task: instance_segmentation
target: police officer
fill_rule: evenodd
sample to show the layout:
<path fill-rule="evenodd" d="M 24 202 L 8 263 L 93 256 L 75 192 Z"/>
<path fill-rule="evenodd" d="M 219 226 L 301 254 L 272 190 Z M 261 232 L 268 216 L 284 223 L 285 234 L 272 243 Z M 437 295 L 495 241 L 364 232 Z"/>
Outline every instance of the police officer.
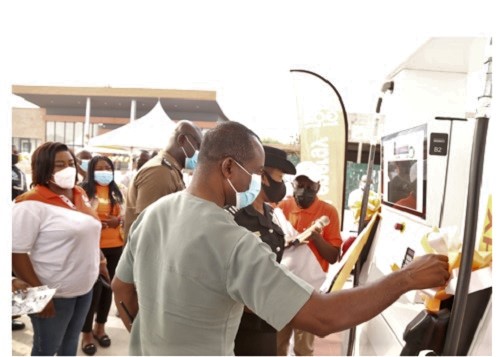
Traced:
<path fill-rule="evenodd" d="M 128 237 L 129 230 L 133 223 L 144 209 L 160 198 L 169 194 L 183 190 L 185 186 L 181 169 L 189 169 L 193 170 L 196 164 L 197 156 L 202 139 L 202 132 L 200 128 L 190 121 L 184 120 L 180 120 L 176 125 L 174 131 L 170 133 L 169 139 L 166 148 L 153 158 L 147 161 L 140 169 L 129 184 L 127 192 L 125 217 L 124 224 L 124 237 Z"/>
<path fill-rule="evenodd" d="M 235 222 L 253 232 L 255 236 L 267 244 L 276 255 L 277 262 L 281 261 L 285 244 L 284 233 L 273 217 L 273 207 L 268 203 L 278 203 L 283 199 L 286 193 L 286 188 L 283 179 L 284 174 L 294 175 L 296 171 L 293 163 L 287 160 L 286 151 L 264 145 L 265 157 L 265 166 L 262 173 L 261 190 L 251 205 L 245 207 L 237 211 L 233 208 L 229 208 L 230 212 L 234 214 Z M 276 336 L 276 330 L 265 321 L 245 307 L 235 341 L 235 355 L 245 356 L 252 355 L 276 355 L 277 351 Z"/>

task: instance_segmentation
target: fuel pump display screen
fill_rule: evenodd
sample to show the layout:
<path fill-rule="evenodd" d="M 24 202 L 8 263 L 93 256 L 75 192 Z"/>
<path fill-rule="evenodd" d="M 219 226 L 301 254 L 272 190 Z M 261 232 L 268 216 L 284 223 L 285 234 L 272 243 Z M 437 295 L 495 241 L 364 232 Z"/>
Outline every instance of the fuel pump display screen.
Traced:
<path fill-rule="evenodd" d="M 386 136 L 382 137 L 381 143 L 382 155 L 382 197 L 384 203 L 393 207 L 416 215 L 425 218 L 426 204 L 426 182 L 427 134 L 427 124 L 405 130 Z"/>

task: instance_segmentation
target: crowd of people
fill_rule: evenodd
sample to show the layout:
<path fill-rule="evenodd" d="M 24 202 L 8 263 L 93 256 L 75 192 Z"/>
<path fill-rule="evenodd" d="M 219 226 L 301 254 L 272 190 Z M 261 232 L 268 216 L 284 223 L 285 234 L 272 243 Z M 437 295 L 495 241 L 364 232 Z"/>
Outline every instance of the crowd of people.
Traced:
<path fill-rule="evenodd" d="M 46 142 L 34 151 L 31 161 L 32 185 L 27 188 L 22 174 L 15 170 L 15 146 L 13 150 L 12 267 L 12 290 L 44 285 L 57 289 L 54 297 L 40 313 L 29 315 L 33 328 L 32 355 L 76 355 L 78 348 L 90 356 L 113 343 L 106 330 L 106 324 L 113 298 L 124 325 L 130 332 L 129 353 L 135 355 L 287 355 L 292 334 L 295 355 L 313 355 L 315 336 L 322 336 L 352 327 L 375 316 L 409 290 L 443 286 L 449 278 L 447 256 L 428 255 L 369 285 L 325 295 L 319 293 L 316 283 L 281 261 L 305 260 L 303 253 L 309 254 L 307 265 L 302 261 L 294 264 L 319 272 L 320 279 L 340 257 L 342 244 L 338 209 L 317 197 L 321 184 L 314 163 L 304 162 L 295 167 L 282 150 L 264 145 L 253 131 L 238 122 L 223 122 L 204 134 L 191 121 L 179 121 L 167 141 L 165 148 L 152 157 L 144 154 L 138 167 L 125 184 L 116 180 L 114 164 L 108 157 L 81 152 L 76 155 L 64 143 Z M 296 234 L 310 231 L 308 238 L 298 246 L 290 244 Z M 285 174 L 292 176 L 292 196 L 286 197 Z M 309 228 L 325 215 L 330 223 L 322 228 Z M 186 169 L 193 173 L 188 186 L 182 178 Z"/>

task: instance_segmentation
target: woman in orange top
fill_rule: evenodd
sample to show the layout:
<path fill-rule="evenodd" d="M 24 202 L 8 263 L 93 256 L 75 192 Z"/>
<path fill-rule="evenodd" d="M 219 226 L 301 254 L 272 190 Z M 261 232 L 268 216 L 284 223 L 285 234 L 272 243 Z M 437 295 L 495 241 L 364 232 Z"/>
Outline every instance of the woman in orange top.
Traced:
<path fill-rule="evenodd" d="M 114 179 L 114 167 L 112 161 L 104 156 L 95 156 L 89 162 L 86 180 L 81 184 L 86 192 L 102 223 L 100 247 L 106 258 L 108 270 L 111 280 L 115 274 L 115 270 L 122 252 L 124 243 L 121 235 L 123 197 L 119 188 Z M 105 330 L 105 326 L 112 301 L 112 291 L 104 279 L 98 279 L 93 290 L 93 300 L 82 329 L 82 351 L 88 355 L 95 355 L 97 348 L 92 339 L 95 338 L 101 347 L 110 347 L 111 341 Z M 95 312 L 96 314 L 94 329 L 91 328 Z"/>

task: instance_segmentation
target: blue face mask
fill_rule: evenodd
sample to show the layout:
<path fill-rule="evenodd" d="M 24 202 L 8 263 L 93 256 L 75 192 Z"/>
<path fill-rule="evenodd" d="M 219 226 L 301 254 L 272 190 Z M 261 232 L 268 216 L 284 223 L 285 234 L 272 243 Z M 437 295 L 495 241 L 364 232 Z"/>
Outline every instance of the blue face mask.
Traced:
<path fill-rule="evenodd" d="M 88 170 L 88 165 L 90 160 L 81 160 L 80 168 L 81 167 L 86 173 Z"/>
<path fill-rule="evenodd" d="M 95 181 L 99 184 L 103 186 L 108 186 L 113 180 L 113 175 L 112 171 L 109 171 L 103 170 L 101 171 L 95 171 L 94 174 Z"/>
<path fill-rule="evenodd" d="M 197 149 L 194 154 L 191 158 L 187 157 L 186 156 L 185 163 L 185 168 L 187 169 L 194 170 L 197 165 L 199 151 Z"/>
<path fill-rule="evenodd" d="M 235 208 L 240 209 L 246 207 L 252 204 L 260 192 L 261 188 L 261 175 L 255 174 L 250 174 L 245 168 L 235 161 L 241 169 L 243 169 L 247 174 L 251 176 L 251 180 L 249 189 L 244 192 L 239 192 L 235 189 L 233 185 L 229 179 L 227 179 L 230 185 L 236 193 L 236 203 Z"/>
<path fill-rule="evenodd" d="M 197 164 L 199 151 L 194 148 L 196 147 L 194 147 L 186 136 L 186 139 L 191 147 L 193 148 L 194 152 L 193 156 L 192 157 L 188 157 L 186 152 L 182 146 L 181 148 L 186 156 L 184 168 L 191 170 L 194 170 Z"/>

